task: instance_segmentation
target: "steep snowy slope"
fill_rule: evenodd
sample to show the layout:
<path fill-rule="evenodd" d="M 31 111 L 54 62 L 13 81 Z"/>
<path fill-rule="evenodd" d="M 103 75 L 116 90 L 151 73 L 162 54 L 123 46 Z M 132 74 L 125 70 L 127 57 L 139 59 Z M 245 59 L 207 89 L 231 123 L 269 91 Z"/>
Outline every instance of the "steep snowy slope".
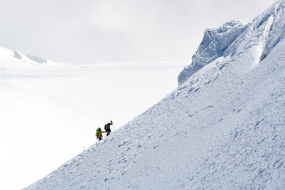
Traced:
<path fill-rule="evenodd" d="M 207 37 L 211 46 L 205 46 L 205 51 L 196 51 L 201 53 L 195 56 L 204 61 L 200 69 L 187 75 L 181 80 L 178 88 L 157 104 L 106 138 L 75 157 L 47 176 L 25 189 L 152 189 L 285 189 L 285 130 L 284 126 L 285 100 L 285 42 L 284 38 L 285 16 L 285 0 L 279 0 L 271 7 L 251 23 L 245 26 L 234 21 L 221 26 L 227 30 L 215 29 L 211 31 L 229 31 L 231 27 L 238 27 L 242 30 L 227 42 L 217 40 L 218 37 Z"/>

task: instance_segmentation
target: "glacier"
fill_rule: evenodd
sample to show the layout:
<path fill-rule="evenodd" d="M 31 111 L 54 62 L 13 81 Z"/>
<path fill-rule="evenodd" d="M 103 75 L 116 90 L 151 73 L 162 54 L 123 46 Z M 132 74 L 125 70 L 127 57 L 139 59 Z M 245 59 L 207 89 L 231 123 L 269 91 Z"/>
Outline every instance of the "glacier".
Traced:
<path fill-rule="evenodd" d="M 285 0 L 279 0 L 267 10 L 248 24 L 244 24 L 237 21 L 231 21 L 216 29 L 209 29 L 205 31 L 203 40 L 193 58 L 191 64 L 183 69 L 178 78 L 179 87 L 155 105 L 101 141 L 93 145 L 39 181 L 25 188 L 26 190 L 67 189 L 233 189 L 285 189 L 285 90 L 285 42 L 284 38 L 285 20 Z"/>

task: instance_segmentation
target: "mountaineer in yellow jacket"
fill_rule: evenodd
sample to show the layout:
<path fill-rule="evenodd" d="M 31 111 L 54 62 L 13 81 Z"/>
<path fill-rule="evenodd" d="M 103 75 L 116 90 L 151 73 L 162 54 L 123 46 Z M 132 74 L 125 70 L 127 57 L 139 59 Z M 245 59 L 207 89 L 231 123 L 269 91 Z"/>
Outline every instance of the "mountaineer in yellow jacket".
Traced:
<path fill-rule="evenodd" d="M 96 132 L 96 135 L 99 140 L 101 140 L 103 135 L 101 134 L 104 133 L 106 132 L 104 131 L 102 131 L 100 127 L 99 127 Z"/>

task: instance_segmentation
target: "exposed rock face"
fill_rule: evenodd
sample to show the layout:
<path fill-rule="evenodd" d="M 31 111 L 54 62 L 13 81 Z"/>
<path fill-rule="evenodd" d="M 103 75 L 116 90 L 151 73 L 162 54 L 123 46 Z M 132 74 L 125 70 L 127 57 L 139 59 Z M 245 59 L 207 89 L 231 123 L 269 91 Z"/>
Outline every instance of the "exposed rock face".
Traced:
<path fill-rule="evenodd" d="M 16 51 L 14 51 L 14 58 L 16 58 L 22 60 L 22 56 Z"/>
<path fill-rule="evenodd" d="M 36 62 L 41 63 L 47 63 L 47 61 L 46 60 L 39 57 L 38 57 L 31 55 L 27 55 L 28 58 Z"/>

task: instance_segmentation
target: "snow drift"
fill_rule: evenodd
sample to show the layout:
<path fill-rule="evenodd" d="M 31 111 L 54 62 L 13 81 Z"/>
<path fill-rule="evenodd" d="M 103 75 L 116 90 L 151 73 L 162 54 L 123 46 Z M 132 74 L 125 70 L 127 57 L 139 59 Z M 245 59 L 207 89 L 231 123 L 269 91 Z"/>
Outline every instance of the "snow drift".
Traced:
<path fill-rule="evenodd" d="M 179 87 L 157 104 L 100 142 L 92 146 L 47 176 L 25 189 L 196 189 L 285 189 L 285 117 L 285 42 L 284 38 L 285 18 L 285 0 L 278 0 L 275 4 L 247 25 L 234 21 L 228 22 L 219 28 L 206 31 L 202 42 L 194 56 L 192 64 L 184 69 L 179 77 Z"/>

